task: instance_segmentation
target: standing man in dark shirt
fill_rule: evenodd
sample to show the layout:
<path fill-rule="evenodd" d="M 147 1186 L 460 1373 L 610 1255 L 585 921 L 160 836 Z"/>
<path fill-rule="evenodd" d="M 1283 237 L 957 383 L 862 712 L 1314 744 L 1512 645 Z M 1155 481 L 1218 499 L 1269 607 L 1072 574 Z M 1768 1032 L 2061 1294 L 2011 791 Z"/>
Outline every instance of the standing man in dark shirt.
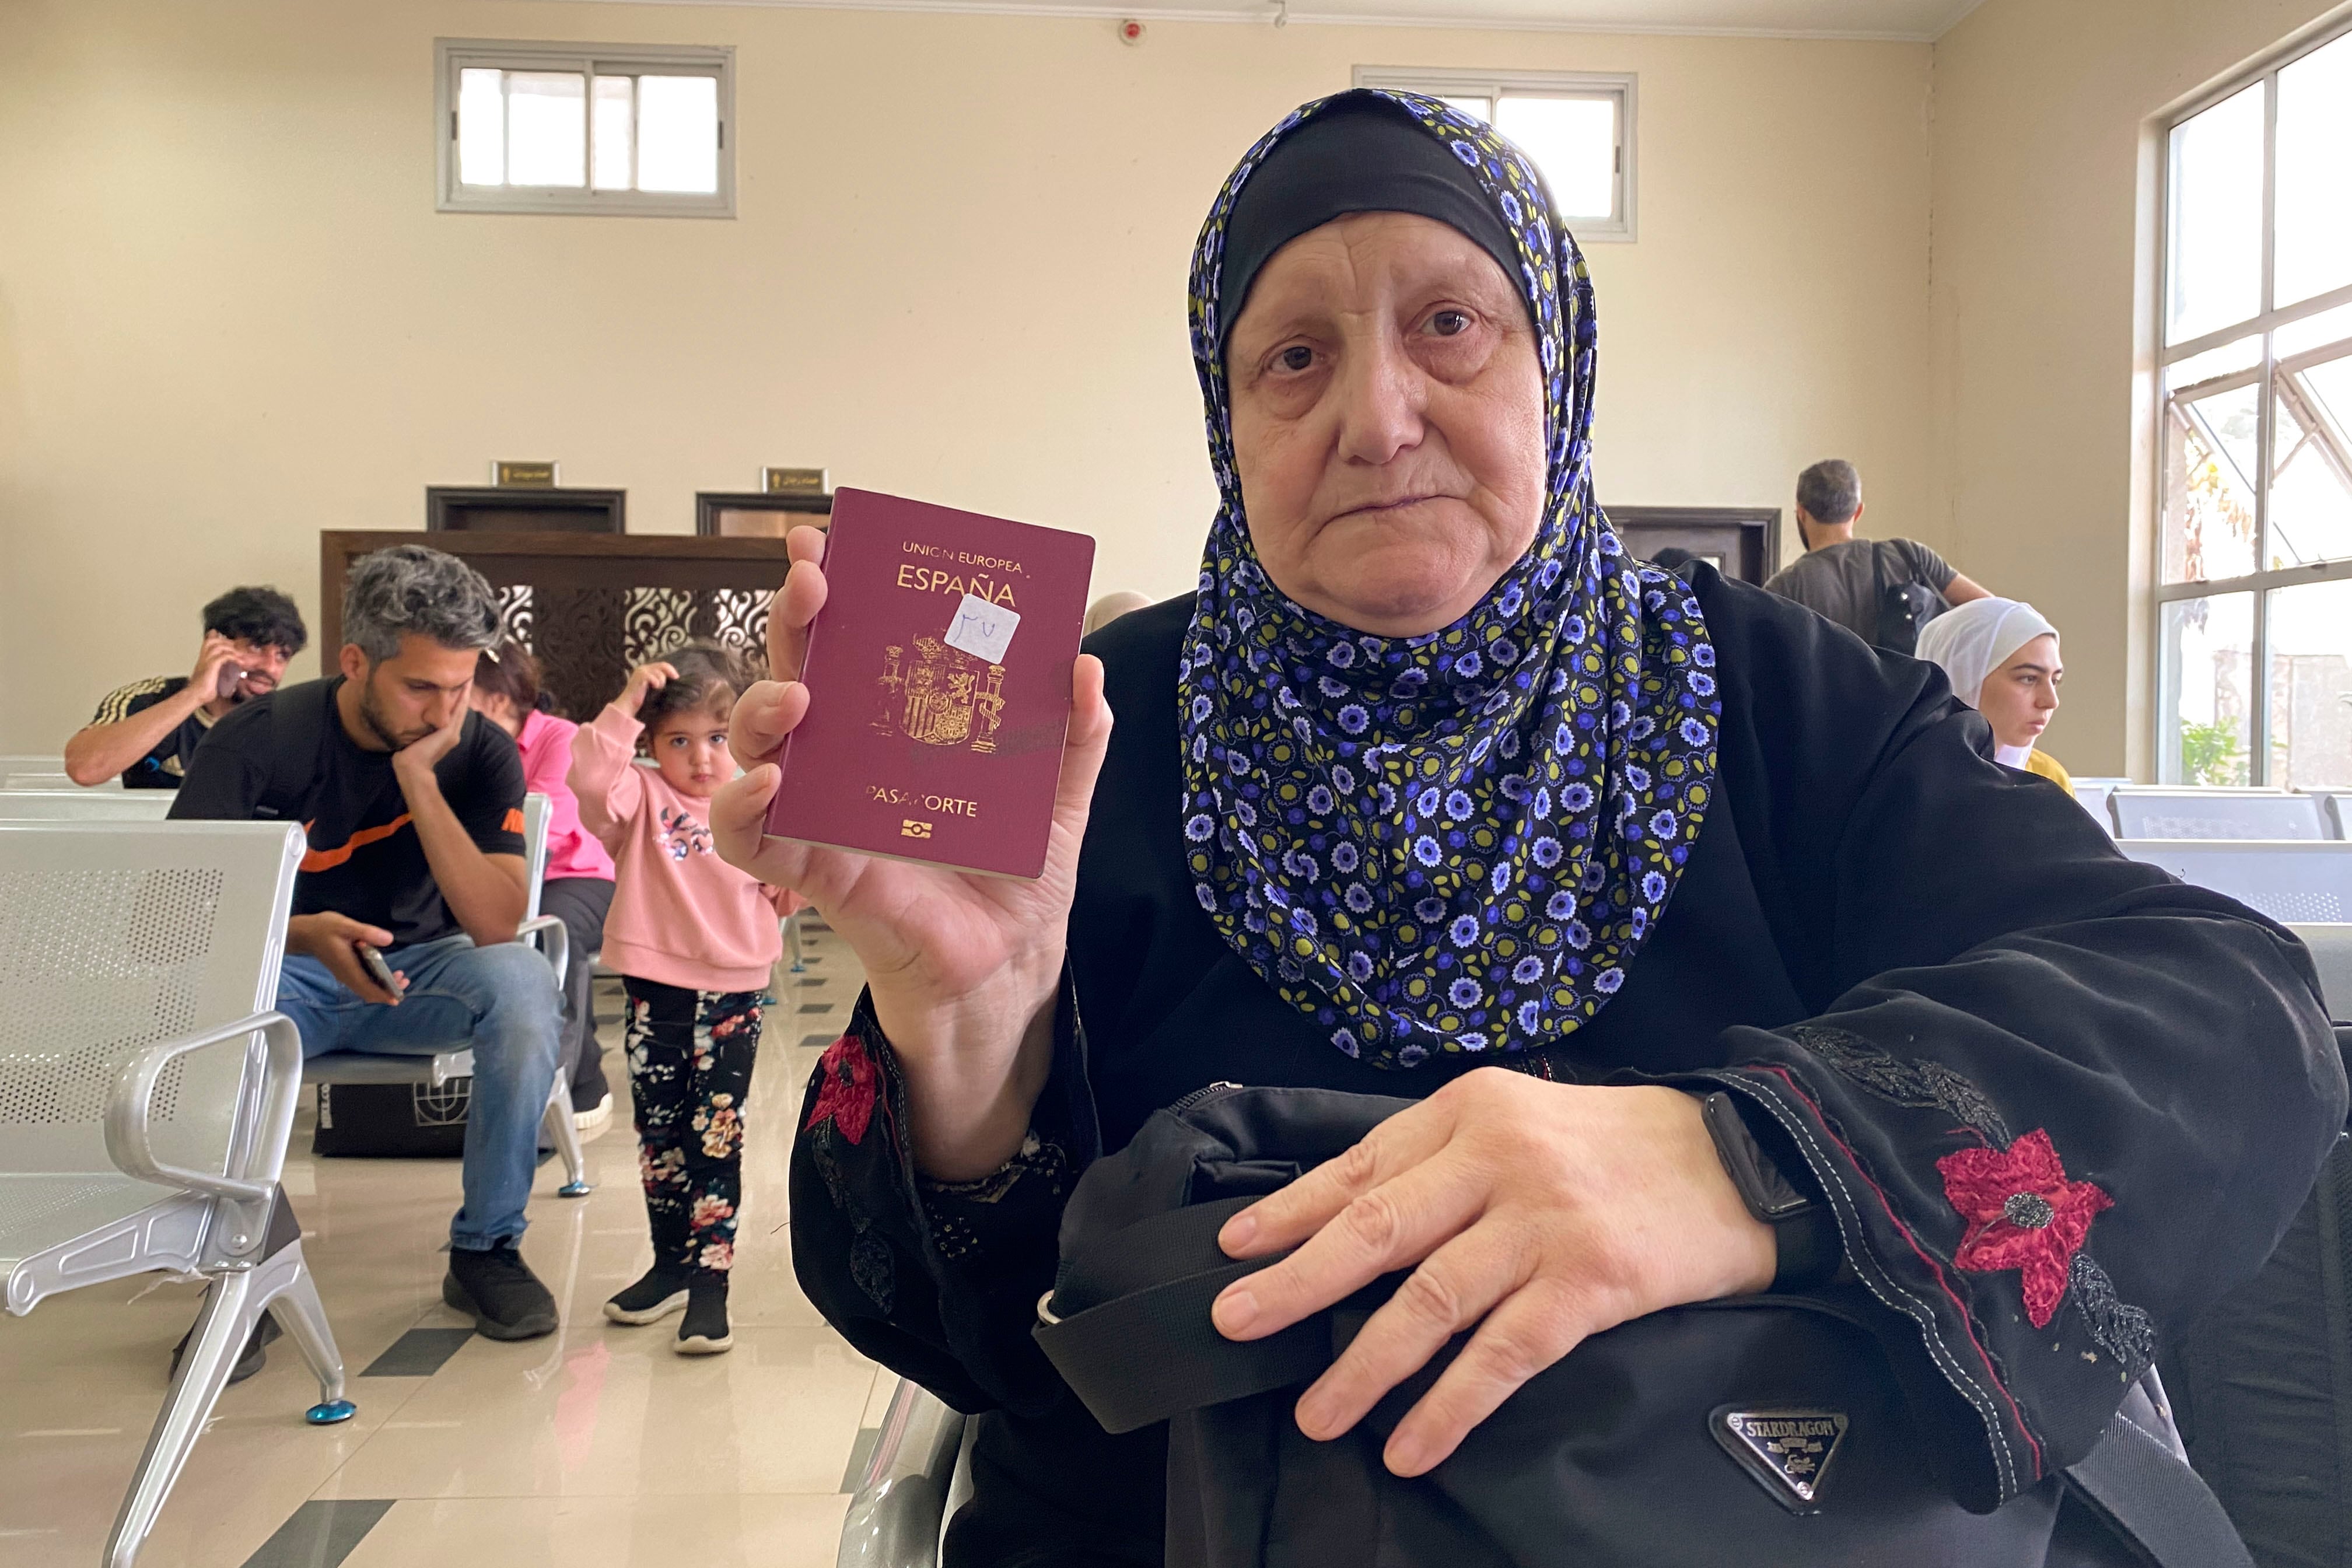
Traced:
<path fill-rule="evenodd" d="M 1808 468 L 1799 476 L 1795 516 L 1807 554 L 1767 581 L 1766 589 L 1803 605 L 1875 645 L 1880 642 L 1880 611 L 1886 587 L 1916 583 L 1935 591 L 1949 606 L 1988 596 L 1988 591 L 1958 573 L 1925 544 L 1907 539 L 1872 541 L 1856 539 L 1853 532 L 1864 508 L 1858 473 L 1849 461 L 1830 458 Z"/>
<path fill-rule="evenodd" d="M 467 704 L 478 654 L 499 636 L 498 608 L 485 579 L 458 559 L 421 546 L 401 545 L 361 558 L 347 583 L 339 676 L 288 688 L 221 721 L 199 752 L 170 814 L 174 819 L 275 817 L 303 822 L 310 844 L 298 878 L 277 1006 L 299 1026 L 307 1056 L 340 1049 L 415 1056 L 470 1044 L 475 1068 L 463 1156 L 463 1203 L 453 1221 L 444 1297 L 493 1339 L 536 1338 L 557 1327 L 556 1304 L 518 1252 L 536 1163 L 537 1131 L 554 1080 L 562 1010 L 551 969 L 536 952 L 513 941 L 527 906 L 522 767 L 512 740 Z M 388 990 L 369 973 L 363 952 L 377 949 L 402 985 Z"/>
<path fill-rule="evenodd" d="M 213 725 L 238 705 L 275 690 L 289 660 L 307 645 L 307 630 L 294 600 L 272 587 L 243 586 L 232 589 L 203 607 L 204 640 L 192 675 L 149 678 L 120 687 L 100 701 L 92 722 L 73 735 L 65 747 L 65 770 L 77 784 L 94 785 L 119 774 L 125 787 L 178 788 L 189 759 Z"/>

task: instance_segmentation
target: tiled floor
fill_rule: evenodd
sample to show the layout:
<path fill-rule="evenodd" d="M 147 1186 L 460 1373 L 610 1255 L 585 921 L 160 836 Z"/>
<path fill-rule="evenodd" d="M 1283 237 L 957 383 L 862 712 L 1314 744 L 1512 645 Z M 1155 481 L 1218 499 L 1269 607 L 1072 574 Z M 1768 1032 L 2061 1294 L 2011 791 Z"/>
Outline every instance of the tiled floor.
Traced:
<path fill-rule="evenodd" d="M 614 1123 L 587 1150 L 594 1194 L 583 1200 L 559 1199 L 560 1163 L 542 1165 L 523 1250 L 563 1309 L 556 1336 L 509 1345 L 466 1335 L 429 1375 L 359 1375 L 401 1342 L 394 1369 L 412 1373 L 447 1352 L 451 1336 L 404 1334 L 467 1325 L 438 1300 L 446 1225 L 459 1191 L 456 1161 L 313 1160 L 307 1111 L 288 1160 L 287 1184 L 359 1407 L 350 1424 L 312 1429 L 300 1419 L 317 1389 L 289 1342 L 278 1342 L 262 1373 L 226 1393 L 141 1558 L 142 1568 L 625 1568 L 629 1565 L 794 1568 L 833 1563 L 849 1461 L 862 1427 L 875 1425 L 891 1381 L 826 1327 L 795 1287 L 789 1260 L 785 1178 L 792 1118 L 816 1054 L 845 1020 L 863 978 L 845 943 L 812 931 L 803 974 L 779 968 L 751 1103 L 740 1233 L 730 1303 L 737 1348 L 723 1357 L 681 1359 L 669 1350 L 677 1321 L 636 1330 L 607 1324 L 599 1305 L 650 1260 L 615 1024 L 603 1030 L 617 1098 Z M 150 1277 L 51 1299 L 25 1320 L 0 1318 L 0 1563 L 10 1568 L 88 1568 L 95 1563 L 163 1394 L 170 1348 L 194 1318 L 198 1289 Z M 601 1013 L 617 1014 L 616 993 L 600 984 Z"/>

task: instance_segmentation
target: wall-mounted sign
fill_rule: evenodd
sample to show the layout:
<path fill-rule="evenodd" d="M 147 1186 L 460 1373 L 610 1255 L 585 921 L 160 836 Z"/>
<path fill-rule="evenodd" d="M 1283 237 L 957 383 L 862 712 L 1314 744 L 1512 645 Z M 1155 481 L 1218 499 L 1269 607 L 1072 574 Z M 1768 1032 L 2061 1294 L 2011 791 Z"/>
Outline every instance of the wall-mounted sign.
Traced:
<path fill-rule="evenodd" d="M 828 491 L 828 470 L 823 468 L 762 468 L 761 490 L 766 494 L 820 495 Z"/>
<path fill-rule="evenodd" d="M 492 465 L 492 484 L 501 488 L 554 488 L 560 483 L 560 464 L 551 461 L 495 461 Z"/>

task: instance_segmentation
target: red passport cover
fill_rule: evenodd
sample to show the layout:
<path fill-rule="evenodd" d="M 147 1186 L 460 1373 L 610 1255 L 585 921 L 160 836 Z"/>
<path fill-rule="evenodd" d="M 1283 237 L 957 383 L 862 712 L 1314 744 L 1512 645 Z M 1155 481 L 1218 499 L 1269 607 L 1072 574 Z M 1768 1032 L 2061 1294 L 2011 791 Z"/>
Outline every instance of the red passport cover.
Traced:
<path fill-rule="evenodd" d="M 765 825 L 770 835 L 993 874 L 1034 879 L 1044 868 L 1094 551 L 1093 538 L 873 492 L 836 490 L 824 556 L 827 601 L 812 625 L 803 677 L 811 704 L 781 755 L 782 778 Z"/>

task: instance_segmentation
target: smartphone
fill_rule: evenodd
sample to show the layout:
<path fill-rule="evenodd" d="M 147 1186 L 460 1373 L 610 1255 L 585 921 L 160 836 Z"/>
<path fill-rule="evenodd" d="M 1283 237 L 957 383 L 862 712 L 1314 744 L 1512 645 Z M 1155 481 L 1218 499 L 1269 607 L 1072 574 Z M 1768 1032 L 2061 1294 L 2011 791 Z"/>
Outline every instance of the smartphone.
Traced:
<path fill-rule="evenodd" d="M 218 678 L 217 698 L 226 700 L 236 694 L 245 673 L 240 667 L 231 664 L 223 667 Z"/>
<path fill-rule="evenodd" d="M 401 994 L 403 987 L 379 950 L 366 943 L 354 944 L 362 961 L 372 975 L 383 989 L 396 996 Z"/>

